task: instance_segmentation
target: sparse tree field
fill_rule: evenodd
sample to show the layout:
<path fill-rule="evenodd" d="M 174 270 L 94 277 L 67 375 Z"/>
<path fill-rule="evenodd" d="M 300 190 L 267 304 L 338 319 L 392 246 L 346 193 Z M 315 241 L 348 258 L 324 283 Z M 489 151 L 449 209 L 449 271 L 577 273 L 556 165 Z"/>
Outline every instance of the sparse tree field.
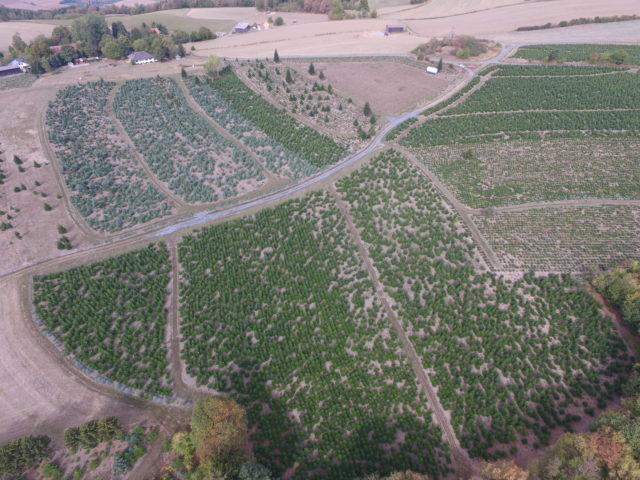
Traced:
<path fill-rule="evenodd" d="M 501 260 L 505 270 L 561 271 L 570 272 L 587 272 L 593 269 L 610 268 L 627 259 L 637 258 L 640 248 L 640 205 L 638 206 L 610 206 L 538 208 L 524 211 L 497 212 L 493 214 L 476 215 L 472 218 L 482 233 Z"/>
<path fill-rule="evenodd" d="M 334 137 L 353 150 L 359 150 L 364 140 L 378 129 L 379 125 L 371 123 L 370 119 L 363 112 L 364 104 L 368 99 L 359 98 L 357 103 L 336 91 L 330 79 L 326 77 L 324 70 L 314 65 L 313 61 L 302 63 L 277 63 L 259 60 L 252 62 L 242 62 L 237 69 L 242 78 L 253 86 L 260 94 L 284 107 L 287 112 L 295 114 L 317 128 L 332 132 Z M 351 73 L 356 77 L 356 71 Z"/>
<path fill-rule="evenodd" d="M 164 197 L 149 180 L 135 158 L 134 153 L 118 134 L 108 115 L 108 99 L 115 83 L 101 81 L 66 87 L 61 90 L 50 104 L 47 113 L 47 124 L 49 140 L 61 165 L 61 171 L 68 189 L 71 193 L 71 202 L 88 224 L 97 230 L 111 232 L 120 230 L 170 214 L 172 209 Z"/>
<path fill-rule="evenodd" d="M 131 80 L 122 85 L 116 94 L 113 105 L 116 116 L 122 123 L 129 136 L 155 175 L 175 193 L 190 203 L 210 203 L 238 196 L 259 188 L 265 181 L 264 173 L 252 157 L 241 148 L 218 132 L 202 117 L 188 106 L 182 92 L 174 80 L 165 78 Z"/>

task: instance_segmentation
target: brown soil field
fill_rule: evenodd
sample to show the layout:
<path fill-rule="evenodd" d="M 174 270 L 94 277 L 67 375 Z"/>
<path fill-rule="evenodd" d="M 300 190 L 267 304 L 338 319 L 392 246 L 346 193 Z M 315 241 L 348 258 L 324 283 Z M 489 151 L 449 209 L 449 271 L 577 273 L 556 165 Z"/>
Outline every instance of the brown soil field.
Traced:
<path fill-rule="evenodd" d="M 454 2 L 450 0 L 430 0 L 425 3 L 417 6 L 392 7 L 378 9 L 379 16 L 407 19 L 430 18 L 446 17 L 484 10 L 497 8 L 509 5 L 523 3 L 527 0 L 458 0 Z"/>
<path fill-rule="evenodd" d="M 50 9 L 60 7 L 60 0 L 0 0 L 0 6 L 4 6 L 10 8 L 16 8 L 29 10 Z"/>
<path fill-rule="evenodd" d="M 12 38 L 15 33 L 19 33 L 24 41 L 28 43 L 30 41 L 40 34 L 46 35 L 50 35 L 54 28 L 54 25 L 32 22 L 19 22 L 0 22 L 0 50 L 7 54 L 9 45 L 12 43 Z M 21 6 L 13 8 L 26 8 Z"/>
<path fill-rule="evenodd" d="M 397 116 L 405 112 L 410 111 L 436 97 L 460 80 L 459 74 L 449 74 L 429 75 L 419 68 L 396 62 L 372 61 L 370 62 L 334 62 L 314 63 L 317 71 L 323 71 L 326 77 L 326 82 L 330 83 L 336 91 L 346 97 L 350 97 L 359 103 L 369 102 L 374 111 L 387 115 Z"/>
<path fill-rule="evenodd" d="M 58 237 L 57 226 L 62 225 L 69 231 L 68 235 L 74 247 L 85 245 L 87 237 L 66 210 L 64 201 L 57 196 L 62 194 L 56 178 L 56 172 L 40 144 L 40 120 L 49 99 L 53 96 L 53 92 L 42 90 L 34 91 L 21 89 L 5 91 L 0 94 L 0 148 L 3 152 L 0 156 L 3 161 L 0 166 L 7 177 L 4 184 L 0 186 L 0 210 L 4 212 L 0 217 L 0 221 L 9 223 L 14 227 L 0 232 L 0 249 L 3 253 L 3 260 L 0 266 L 1 272 L 29 261 L 59 253 L 56 244 Z M 21 159 L 24 172 L 19 172 L 19 166 L 12 161 L 15 154 Z M 50 211 L 43 210 L 45 202 L 54 208 Z M 15 192 L 15 188 L 20 189 L 23 184 L 26 190 Z M 34 162 L 40 164 L 41 168 L 36 168 Z M 23 237 L 17 238 L 16 231 Z"/>
<path fill-rule="evenodd" d="M 252 23 L 263 24 L 267 23 L 269 17 L 273 18 L 282 17 L 285 23 L 284 25 L 303 24 L 323 22 L 328 20 L 328 16 L 324 14 L 317 14 L 298 12 L 272 12 L 269 14 L 251 7 L 223 7 L 219 8 L 193 8 L 188 10 L 184 16 L 195 19 L 209 19 L 242 21 Z"/>

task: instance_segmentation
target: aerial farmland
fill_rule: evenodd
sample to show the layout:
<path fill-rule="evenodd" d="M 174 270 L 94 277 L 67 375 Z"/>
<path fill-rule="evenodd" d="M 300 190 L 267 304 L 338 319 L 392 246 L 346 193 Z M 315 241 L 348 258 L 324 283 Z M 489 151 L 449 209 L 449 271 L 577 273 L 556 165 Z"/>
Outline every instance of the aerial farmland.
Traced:
<path fill-rule="evenodd" d="M 287 480 L 474 480 L 639 479 L 640 320 L 640 8 L 633 2 L 520 1 L 442 2 L 375 1 L 289 4 L 190 2 L 178 6 L 170 1 L 133 6 L 125 2 L 95 6 L 0 5 L 0 300 L 0 478 Z"/>

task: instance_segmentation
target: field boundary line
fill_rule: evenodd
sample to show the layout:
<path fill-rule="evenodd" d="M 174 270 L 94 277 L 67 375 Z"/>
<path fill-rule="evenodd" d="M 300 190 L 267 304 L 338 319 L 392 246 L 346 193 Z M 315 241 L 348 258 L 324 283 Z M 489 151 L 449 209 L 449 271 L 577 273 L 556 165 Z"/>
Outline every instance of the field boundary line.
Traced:
<path fill-rule="evenodd" d="M 365 268 L 374 286 L 376 294 L 387 316 L 401 341 L 405 353 L 410 361 L 414 372 L 426 396 L 432 411 L 435 422 L 441 429 L 444 437 L 451 448 L 457 473 L 467 479 L 473 472 L 473 465 L 466 451 L 461 448 L 456 434 L 435 390 L 418 354 L 399 321 L 395 312 L 391 307 L 386 293 L 371 259 L 369 255 L 368 248 L 363 241 L 350 213 L 349 207 L 336 190 L 332 183 L 327 189 L 332 195 L 345 221 L 350 236 L 356 245 Z"/>
<path fill-rule="evenodd" d="M 461 202 L 456 197 L 437 176 L 412 153 L 402 146 L 394 145 L 394 147 L 404 155 L 411 163 L 415 167 L 424 175 L 428 178 L 460 216 L 463 221 L 469 230 L 477 245 L 484 254 L 485 259 L 490 263 L 491 268 L 494 272 L 504 270 L 502 264 L 498 259 L 495 253 L 488 242 L 481 233 L 473 221 L 470 216 L 472 210 Z"/>
<path fill-rule="evenodd" d="M 117 132 L 129 147 L 138 163 L 154 186 L 169 200 L 178 208 L 187 208 L 188 204 L 177 196 L 165 185 L 161 182 L 151 170 L 149 166 L 144 159 L 142 155 L 137 149 L 121 123 L 117 118 L 113 106 L 113 101 L 123 83 L 119 82 L 111 91 L 107 100 L 107 107 L 108 117 L 116 128 Z"/>

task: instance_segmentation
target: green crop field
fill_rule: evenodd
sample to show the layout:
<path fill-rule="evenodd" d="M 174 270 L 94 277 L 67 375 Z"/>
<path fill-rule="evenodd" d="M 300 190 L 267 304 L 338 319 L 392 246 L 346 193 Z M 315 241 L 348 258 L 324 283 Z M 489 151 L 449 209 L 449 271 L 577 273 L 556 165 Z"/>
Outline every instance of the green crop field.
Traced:
<path fill-rule="evenodd" d="M 521 58 L 533 60 L 542 60 L 553 51 L 558 51 L 558 57 L 566 61 L 573 62 L 578 62 L 587 61 L 593 52 L 601 53 L 623 49 L 629 54 L 628 64 L 640 65 L 640 45 L 601 45 L 587 44 L 557 45 L 549 44 L 547 45 L 531 45 L 518 48 L 517 52 L 512 56 L 515 58 Z"/>
<path fill-rule="evenodd" d="M 114 232 L 170 214 L 170 208 L 165 198 L 149 181 L 130 148 L 119 135 L 109 118 L 107 104 L 109 95 L 116 84 L 102 81 L 66 87 L 58 92 L 57 96 L 49 105 L 46 118 L 49 140 L 61 164 L 61 172 L 68 188 L 71 192 L 71 201 L 90 226 L 98 230 Z"/>
<path fill-rule="evenodd" d="M 488 215 L 476 215 L 473 219 L 494 250 L 498 254 L 507 270 L 563 271 L 570 272 L 590 271 L 594 268 L 610 268 L 629 258 L 636 258 L 640 249 L 640 206 L 601 206 L 599 207 L 571 207 L 534 209 L 526 211 L 500 212 Z"/>
<path fill-rule="evenodd" d="M 314 173 L 319 169 L 283 146 L 280 142 L 264 133 L 243 115 L 244 108 L 237 108 L 240 104 L 236 102 L 236 108 L 222 98 L 217 89 L 224 87 L 218 82 L 208 81 L 204 78 L 190 76 L 185 81 L 191 95 L 210 117 L 251 150 L 269 170 L 277 174 L 288 176 L 293 179 L 301 178 Z"/>
<path fill-rule="evenodd" d="M 173 79 L 157 77 L 153 79 L 140 79 L 127 81 L 118 91 L 113 102 L 114 111 L 138 150 L 156 176 L 168 185 L 171 190 L 189 202 L 214 202 L 236 196 L 254 190 L 264 183 L 264 174 L 259 166 L 247 152 L 215 130 L 206 120 L 188 106 L 182 92 Z"/>
<path fill-rule="evenodd" d="M 479 143 L 471 145 L 448 145 L 417 149 L 420 159 L 446 183 L 460 201 L 471 207 L 477 208 L 518 204 L 530 202 L 590 198 L 613 199 L 640 199 L 640 142 L 632 138 L 611 139 L 607 138 L 586 138 L 579 141 L 570 139 L 528 140 L 517 140 L 506 142 Z"/>
<path fill-rule="evenodd" d="M 156 244 L 143 249 L 63 272 L 34 278 L 34 301 L 36 313 L 51 334 L 63 343 L 66 350 L 91 368 L 115 381 L 148 394 L 169 395 L 172 391 L 165 342 L 165 333 L 167 314 L 164 306 L 168 292 L 170 265 L 167 248 L 164 244 Z"/>
<path fill-rule="evenodd" d="M 338 209 L 328 193 L 315 193 L 250 217 L 211 227 L 184 238 L 178 247 L 183 276 L 180 292 L 181 335 L 184 342 L 183 355 L 188 371 L 200 384 L 233 395 L 248 406 L 253 434 L 251 438 L 258 459 L 280 475 L 295 464 L 295 478 L 351 479 L 371 472 L 410 469 L 431 473 L 436 478 L 446 471 L 447 450 L 442 444 L 440 431 L 431 424 L 431 415 L 394 330 L 387 321 Z"/>
<path fill-rule="evenodd" d="M 568 428 L 584 414 L 583 406 L 604 406 L 620 387 L 617 375 L 630 360 L 610 320 L 602 317 L 594 300 L 567 276 L 538 278 L 528 275 L 518 281 L 509 281 L 477 268 L 482 263 L 469 234 L 460 220 L 424 177 L 396 152 L 389 151 L 338 183 L 338 190 L 349 205 L 385 289 L 393 300 L 397 313 L 426 368 L 434 372 L 432 379 L 444 408 L 452 412 L 452 422 L 462 444 L 472 456 L 493 458 L 515 453 L 520 443 L 541 444 L 549 440 L 550 431 L 555 427 Z"/>
<path fill-rule="evenodd" d="M 25 88 L 29 87 L 34 83 L 37 78 L 37 75 L 25 74 L 20 74 L 7 77 L 0 78 L 0 91 L 5 90 L 17 88 Z"/>

